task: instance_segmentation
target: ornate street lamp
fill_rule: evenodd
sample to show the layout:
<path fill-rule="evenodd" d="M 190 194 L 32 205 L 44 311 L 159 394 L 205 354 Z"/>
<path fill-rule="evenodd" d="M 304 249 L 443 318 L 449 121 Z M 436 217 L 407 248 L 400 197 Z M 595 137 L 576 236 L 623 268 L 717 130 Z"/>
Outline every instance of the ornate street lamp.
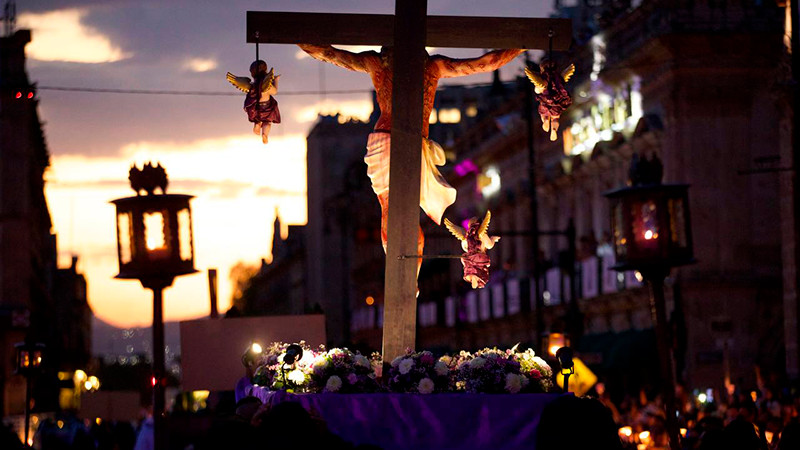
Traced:
<path fill-rule="evenodd" d="M 41 373 L 42 369 L 43 359 L 45 355 L 45 348 L 44 344 L 38 343 L 31 343 L 27 342 L 15 344 L 16 356 L 16 368 L 15 373 L 22 375 L 26 378 L 25 413 L 24 436 L 24 442 L 27 446 L 29 442 L 30 414 L 30 410 L 32 389 L 31 378 Z"/>
<path fill-rule="evenodd" d="M 617 264 L 611 268 L 618 271 L 638 270 L 649 284 L 652 316 L 655 325 L 662 377 L 666 387 L 664 392 L 667 428 L 671 449 L 676 450 L 680 448 L 674 393 L 674 371 L 664 296 L 664 280 L 672 267 L 694 263 L 688 196 L 688 184 L 662 184 L 663 167 L 657 155 L 648 160 L 635 154 L 630 165 L 630 186 L 604 194 L 610 199 L 611 228 Z"/>
<path fill-rule="evenodd" d="M 190 199 L 194 196 L 166 193 L 168 182 L 167 174 L 163 167 L 146 163 L 141 170 L 134 165 L 129 171 L 131 187 L 136 191 L 136 196 L 114 200 L 116 214 L 119 273 L 115 278 L 126 279 L 138 279 L 144 287 L 153 291 L 153 408 L 155 443 L 157 449 L 165 448 L 164 433 L 165 388 L 163 306 L 163 289 L 170 286 L 176 276 L 195 273 Z M 156 194 L 156 187 L 160 190 L 161 194 Z M 143 190 L 146 195 L 140 195 Z"/>

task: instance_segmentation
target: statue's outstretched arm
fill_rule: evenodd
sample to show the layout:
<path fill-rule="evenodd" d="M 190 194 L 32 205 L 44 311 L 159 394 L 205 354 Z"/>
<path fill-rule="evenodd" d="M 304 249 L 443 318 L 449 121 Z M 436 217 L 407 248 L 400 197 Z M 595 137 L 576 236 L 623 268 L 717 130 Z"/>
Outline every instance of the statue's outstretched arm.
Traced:
<path fill-rule="evenodd" d="M 370 51 L 355 53 L 349 51 L 338 49 L 330 45 L 322 46 L 307 44 L 298 44 L 298 46 L 312 57 L 321 61 L 330 63 L 349 70 L 363 72 L 368 72 L 367 64 L 372 59 L 380 57 L 375 51 Z"/>
<path fill-rule="evenodd" d="M 464 76 L 477 73 L 488 72 L 495 70 L 509 62 L 524 51 L 524 49 L 504 49 L 489 52 L 479 57 L 475 58 L 459 59 L 436 55 L 432 57 L 433 61 L 439 68 L 441 77 L 446 78 Z"/>

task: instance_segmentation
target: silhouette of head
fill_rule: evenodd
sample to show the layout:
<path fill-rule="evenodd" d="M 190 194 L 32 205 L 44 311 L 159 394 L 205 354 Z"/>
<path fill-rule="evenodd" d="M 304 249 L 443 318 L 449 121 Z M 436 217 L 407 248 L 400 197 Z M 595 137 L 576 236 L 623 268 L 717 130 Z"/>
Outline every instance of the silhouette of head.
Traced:
<path fill-rule="evenodd" d="M 251 76 L 255 78 L 257 76 L 263 74 L 267 72 L 267 65 L 265 61 L 261 60 L 257 60 L 250 64 L 250 70 Z"/>
<path fill-rule="evenodd" d="M 610 409 L 609 411 L 599 400 L 588 398 L 580 398 L 570 395 L 559 396 L 543 410 L 537 431 L 536 446 L 538 450 L 591 449 L 623 450 Z M 575 424 L 580 424 L 580 432 L 576 432 Z M 564 420 L 567 416 L 571 420 Z"/>

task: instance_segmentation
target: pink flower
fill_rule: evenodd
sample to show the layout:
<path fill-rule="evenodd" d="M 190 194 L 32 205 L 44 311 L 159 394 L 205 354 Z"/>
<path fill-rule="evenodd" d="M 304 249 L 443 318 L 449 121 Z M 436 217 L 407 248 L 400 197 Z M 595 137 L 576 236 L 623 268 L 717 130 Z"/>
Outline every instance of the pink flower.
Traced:
<path fill-rule="evenodd" d="M 536 369 L 532 369 L 529 374 L 530 374 L 530 377 L 534 379 L 540 379 L 542 376 L 540 372 Z"/>

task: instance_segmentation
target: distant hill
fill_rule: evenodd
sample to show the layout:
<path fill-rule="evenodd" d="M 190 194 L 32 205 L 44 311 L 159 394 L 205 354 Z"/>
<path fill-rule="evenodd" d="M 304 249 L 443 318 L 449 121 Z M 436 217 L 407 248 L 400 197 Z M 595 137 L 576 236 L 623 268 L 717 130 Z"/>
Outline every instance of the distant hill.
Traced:
<path fill-rule="evenodd" d="M 115 361 L 122 363 L 128 363 L 132 357 L 140 358 L 143 354 L 150 358 L 152 351 L 152 336 L 151 327 L 118 328 L 99 319 L 95 315 L 93 319 L 92 354 L 97 357 L 104 359 L 108 363 Z M 180 354 L 179 322 L 165 322 L 165 346 L 166 360 L 170 361 Z"/>

